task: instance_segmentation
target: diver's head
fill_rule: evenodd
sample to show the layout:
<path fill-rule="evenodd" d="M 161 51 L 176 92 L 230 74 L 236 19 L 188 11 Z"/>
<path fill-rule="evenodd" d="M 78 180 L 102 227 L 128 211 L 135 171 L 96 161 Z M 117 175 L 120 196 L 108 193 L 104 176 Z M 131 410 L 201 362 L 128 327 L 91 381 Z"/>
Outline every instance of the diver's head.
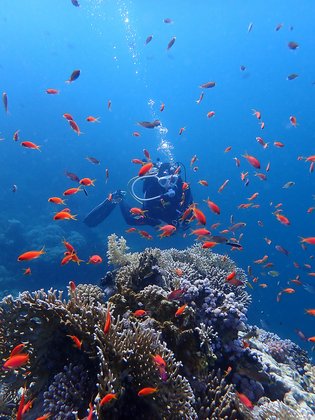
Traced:
<path fill-rule="evenodd" d="M 178 174 L 175 174 L 176 168 L 176 166 L 168 162 L 163 162 L 165 163 L 161 163 L 157 176 L 157 180 L 160 186 L 166 190 L 176 187 L 177 182 L 178 178 Z"/>

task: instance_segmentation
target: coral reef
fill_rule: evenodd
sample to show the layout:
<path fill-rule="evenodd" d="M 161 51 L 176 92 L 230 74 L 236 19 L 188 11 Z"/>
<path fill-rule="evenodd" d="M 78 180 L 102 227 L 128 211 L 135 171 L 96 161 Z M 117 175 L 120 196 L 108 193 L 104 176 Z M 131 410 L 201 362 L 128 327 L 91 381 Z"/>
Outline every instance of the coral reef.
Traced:
<path fill-rule="evenodd" d="M 198 245 L 182 251 L 176 250 L 145 249 L 142 253 L 130 253 L 124 239 L 111 234 L 108 246 L 108 256 L 113 268 L 101 281 L 101 287 L 86 284 L 68 288 L 68 299 L 63 299 L 63 293 L 55 290 L 22 293 L 16 299 L 9 295 L 2 300 L 0 307 L 0 351 L 4 360 L 8 359 L 12 350 L 19 344 L 23 343 L 30 360 L 15 369 L 3 369 L 0 373 L 0 414 L 15 416 L 21 395 L 21 388 L 25 386 L 26 401 L 34 399 L 33 407 L 25 415 L 25 420 L 50 413 L 54 419 L 82 419 L 89 413 L 91 403 L 95 419 L 125 419 L 135 416 L 139 419 L 276 419 L 315 418 L 315 389 L 314 368 L 303 351 L 289 340 L 281 340 L 278 336 L 247 324 L 246 313 L 251 300 L 246 288 L 246 275 L 230 258 L 202 249 Z M 234 270 L 239 281 L 237 286 L 226 281 L 226 276 Z"/>

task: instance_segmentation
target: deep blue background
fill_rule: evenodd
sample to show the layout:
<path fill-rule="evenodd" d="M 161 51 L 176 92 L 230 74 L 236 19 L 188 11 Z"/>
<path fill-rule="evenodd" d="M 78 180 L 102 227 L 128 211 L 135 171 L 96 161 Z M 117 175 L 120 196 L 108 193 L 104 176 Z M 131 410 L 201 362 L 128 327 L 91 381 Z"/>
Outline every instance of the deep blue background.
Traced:
<path fill-rule="evenodd" d="M 173 146 L 173 157 L 185 164 L 195 200 L 208 216 L 208 226 L 220 220 L 222 229 L 229 226 L 232 213 L 235 222 L 244 221 L 243 252 L 233 252 L 221 246 L 216 251 L 230 254 L 245 271 L 250 264 L 260 283 L 268 283 L 266 290 L 255 284 L 249 318 L 250 323 L 267 322 L 271 330 L 298 341 L 293 328 L 301 329 L 307 336 L 315 335 L 315 320 L 304 314 L 304 308 L 315 308 L 314 294 L 288 282 L 299 273 L 303 283 L 313 284 L 315 280 L 307 275 L 307 270 L 293 268 L 293 262 L 313 264 L 311 246 L 304 252 L 300 246 L 298 236 L 315 236 L 314 214 L 307 214 L 305 210 L 314 205 L 314 174 L 309 174 L 309 165 L 296 157 L 314 155 L 315 42 L 314 29 L 315 7 L 311 1 L 197 1 L 81 1 L 78 9 L 68 0 L 2 0 L 0 15 L 0 92 L 8 92 L 9 113 L 0 112 L 0 157 L 1 172 L 0 263 L 1 288 L 5 293 L 53 287 L 65 287 L 70 279 L 97 283 L 107 268 L 105 254 L 108 234 L 124 234 L 126 227 L 118 210 L 96 229 L 90 230 L 81 223 L 84 215 L 116 188 L 125 189 L 128 181 L 139 169 L 129 162 L 134 157 L 143 158 L 143 148 L 149 149 L 153 158 L 165 158 L 158 149 L 161 138 L 158 131 L 138 128 L 137 121 L 159 118 L 168 130 L 166 138 Z M 96 179 L 96 187 L 88 189 L 88 197 L 81 193 L 68 199 L 67 204 L 78 217 L 78 222 L 54 222 L 52 218 L 57 208 L 46 200 L 74 185 L 64 174 L 65 170 Z M 70 264 L 60 267 L 63 250 L 61 241 L 64 237 L 75 245 L 81 258 L 86 260 L 95 253 L 103 256 L 105 263 L 99 266 Z M 183 240 L 181 233 L 169 239 L 148 242 L 137 235 L 126 235 L 132 251 L 152 246 L 185 248 L 193 243 L 192 235 Z M 261 160 L 263 173 L 268 161 L 272 166 L 264 183 L 254 176 L 254 169 L 241 157 L 246 151 Z M 31 249 L 40 249 L 44 244 L 47 252 L 43 257 L 28 264 L 16 263 L 17 255 Z M 267 254 L 281 276 L 274 278 L 267 275 L 268 270 L 252 263 Z M 42 152 L 24 149 L 11 137 L 18 128 L 22 140 L 30 140 L 40 145 Z M 278 202 L 283 202 L 283 213 L 292 221 L 290 226 L 282 226 L 271 213 Z M 78 137 L 61 116 L 65 111 L 73 115 L 85 135 Z M 255 192 L 259 192 L 259 209 L 237 210 Z M 221 216 L 212 215 L 203 202 L 209 196 L 221 206 Z M 216 87 L 207 91 L 201 105 L 195 104 L 201 92 L 199 84 L 215 80 Z M 296 289 L 295 295 L 284 295 L 281 303 L 276 303 L 277 292 L 290 285 Z M 252 112 L 253 108 L 260 110 L 266 126 L 262 132 Z M 65 83 L 74 69 L 81 69 L 81 77 L 70 86 Z M 250 171 L 250 184 L 246 189 L 240 179 L 240 171 Z M 199 171 L 195 173 L 188 166 L 194 153 L 198 156 Z M 89 124 L 85 120 L 88 115 L 101 116 L 101 124 Z M 256 136 L 261 136 L 270 144 L 266 151 L 255 141 Z M 100 166 L 94 166 L 86 160 L 85 156 L 94 156 L 102 161 Z M 288 258 L 274 249 L 278 243 L 290 251 Z M 220 195 L 216 191 L 226 178 L 231 182 Z M 301 46 L 294 52 L 287 47 L 288 41 L 296 41 Z M 55 96 L 44 93 L 47 88 L 60 89 L 60 94 Z M 168 53 L 165 47 L 174 35 L 177 41 Z M 296 115 L 298 128 L 290 126 L 289 115 Z M 33 269 L 30 278 L 22 275 L 26 265 Z M 290 189 L 282 189 L 283 184 L 292 180 L 296 184 Z M 290 73 L 298 73 L 300 77 L 291 81 L 285 80 Z M 274 148 L 273 141 L 286 143 L 283 149 Z M 241 168 L 236 168 L 233 156 L 241 158 Z M 198 185 L 200 179 L 208 180 L 209 188 Z M 145 45 L 145 40 L 152 33 L 154 38 L 150 44 Z M 209 120 L 206 113 L 215 110 L 216 116 Z M 105 168 L 110 172 L 109 182 L 105 184 Z M 141 131 L 141 138 L 131 136 L 134 130 Z M 277 33 L 274 29 L 279 22 L 285 25 Z M 173 24 L 162 23 L 167 16 L 173 19 Z M 179 127 L 186 127 L 185 134 L 178 136 Z M 109 98 L 112 102 L 111 113 L 106 109 Z M 163 114 L 158 111 L 162 102 L 166 104 Z M 271 238 L 272 244 L 268 247 L 263 237 Z M 151 98 L 156 103 L 151 110 L 148 102 Z M 11 191 L 13 183 L 18 186 L 17 193 Z M 226 146 L 232 146 L 231 152 L 224 154 Z M 264 227 L 257 226 L 257 220 L 263 221 Z M 250 21 L 254 27 L 248 34 Z"/>

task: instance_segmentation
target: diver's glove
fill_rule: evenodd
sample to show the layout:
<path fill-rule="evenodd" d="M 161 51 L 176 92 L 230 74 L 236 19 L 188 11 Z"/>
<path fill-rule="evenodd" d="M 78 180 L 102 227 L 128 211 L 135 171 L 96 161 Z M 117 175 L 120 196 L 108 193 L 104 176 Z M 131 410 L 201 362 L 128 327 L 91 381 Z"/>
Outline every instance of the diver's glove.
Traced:
<path fill-rule="evenodd" d="M 163 193 L 163 197 L 166 198 L 173 198 L 175 196 L 175 192 L 174 189 L 170 188 L 164 195 Z"/>
<path fill-rule="evenodd" d="M 123 199 L 126 194 L 126 191 L 118 190 L 114 192 L 113 191 L 111 201 L 115 204 L 120 203 Z"/>

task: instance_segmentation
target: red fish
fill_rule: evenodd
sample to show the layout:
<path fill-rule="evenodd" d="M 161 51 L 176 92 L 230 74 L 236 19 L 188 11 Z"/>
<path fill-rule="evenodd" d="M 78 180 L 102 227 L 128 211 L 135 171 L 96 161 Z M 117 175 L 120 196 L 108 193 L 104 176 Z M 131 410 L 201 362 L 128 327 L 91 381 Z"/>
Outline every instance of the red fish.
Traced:
<path fill-rule="evenodd" d="M 63 117 L 69 121 L 74 120 L 71 114 L 67 113 L 65 113 L 64 112 Z"/>
<path fill-rule="evenodd" d="M 98 264 L 102 263 L 102 258 L 98 255 L 94 255 L 90 257 L 88 263 L 89 264 Z"/>
<path fill-rule="evenodd" d="M 79 349 L 81 349 L 82 345 L 82 340 L 79 340 L 77 336 L 73 335 L 66 335 L 71 338 L 74 344 L 74 346 L 78 348 Z"/>
<path fill-rule="evenodd" d="M 99 124 L 100 117 L 88 116 L 86 119 L 87 122 L 90 122 L 94 123 L 98 122 Z"/>
<path fill-rule="evenodd" d="M 69 122 L 70 127 L 79 135 L 83 134 L 80 130 L 80 129 L 77 123 L 73 120 L 68 120 Z"/>
<path fill-rule="evenodd" d="M 257 169 L 260 169 L 260 163 L 258 159 L 253 156 L 249 155 L 247 153 L 244 155 L 242 155 L 243 157 L 247 159 L 247 160 L 251 165 Z"/>
<path fill-rule="evenodd" d="M 50 94 L 54 95 L 59 94 L 60 91 L 56 89 L 51 88 L 47 88 L 49 89 L 46 89 L 46 93 L 49 94 Z"/>
<path fill-rule="evenodd" d="M 5 369 L 16 369 L 20 367 L 26 365 L 29 360 L 29 354 L 27 353 L 20 353 L 11 357 L 4 363 L 2 368 Z"/>
<path fill-rule="evenodd" d="M 21 141 L 21 146 L 25 147 L 26 148 L 39 150 L 40 152 L 40 146 L 30 141 L 23 141 L 22 143 Z"/>
<path fill-rule="evenodd" d="M 212 201 L 208 198 L 207 200 L 204 200 L 207 204 L 210 210 L 214 213 L 219 215 L 220 214 L 220 210 L 219 206 Z"/>
<path fill-rule="evenodd" d="M 246 395 L 238 392 L 236 390 L 236 393 L 241 402 L 249 409 L 252 410 L 254 407 L 252 403 Z"/>
<path fill-rule="evenodd" d="M 184 293 L 185 293 L 185 289 L 176 289 L 174 290 L 168 294 L 167 299 L 170 300 L 179 300 Z"/>
<path fill-rule="evenodd" d="M 132 313 L 133 316 L 138 317 L 142 317 L 146 315 L 147 315 L 147 311 L 145 310 L 139 309 Z"/>
<path fill-rule="evenodd" d="M 108 303 L 108 305 L 106 317 L 104 328 L 103 330 L 104 334 L 107 334 L 109 332 L 111 324 L 111 320 L 110 307 L 110 303 Z"/>

